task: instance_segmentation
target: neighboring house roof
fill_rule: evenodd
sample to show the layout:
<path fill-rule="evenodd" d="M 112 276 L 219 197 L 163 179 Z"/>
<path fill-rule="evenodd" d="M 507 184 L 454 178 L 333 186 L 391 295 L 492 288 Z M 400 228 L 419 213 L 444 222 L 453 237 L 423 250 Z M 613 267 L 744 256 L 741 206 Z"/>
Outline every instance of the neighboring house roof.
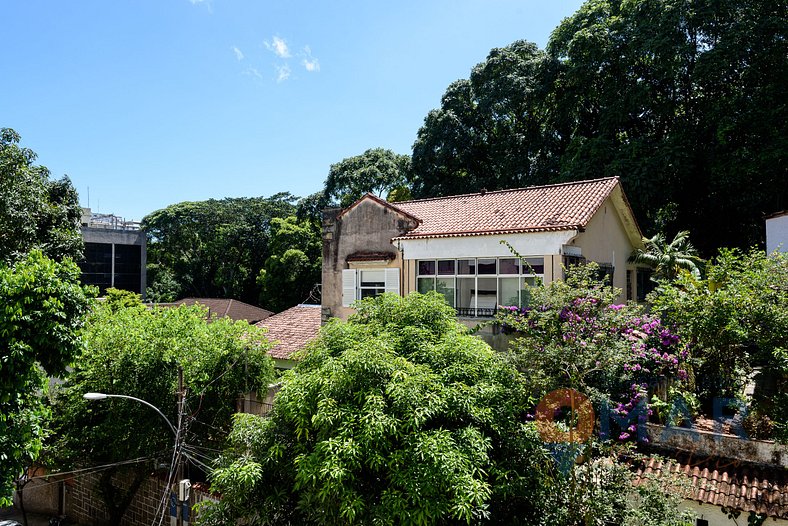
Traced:
<path fill-rule="evenodd" d="M 313 305 L 301 304 L 274 315 L 256 324 L 257 326 L 268 329 L 268 339 L 274 344 L 269 353 L 274 359 L 289 360 L 292 354 L 304 348 L 306 344 L 313 340 L 317 337 L 321 323 L 321 310 L 320 305 Z"/>
<path fill-rule="evenodd" d="M 688 485 L 683 495 L 686 499 L 747 512 L 754 512 L 780 518 L 788 518 L 788 470 L 777 467 L 760 466 L 722 458 L 710 458 L 696 459 L 683 454 L 676 460 L 648 459 L 638 466 L 635 480 L 636 484 L 646 481 L 650 475 L 670 474 L 686 481 Z"/>
<path fill-rule="evenodd" d="M 253 324 L 272 316 L 273 312 L 233 299 L 209 298 L 183 298 L 170 305 L 185 305 L 190 306 L 198 303 L 208 308 L 210 316 L 215 315 L 220 318 L 228 317 L 235 321 L 243 320 Z"/>
<path fill-rule="evenodd" d="M 784 211 L 779 211 L 765 216 L 765 220 L 773 219 L 781 217 L 788 215 L 788 210 L 782 210 Z"/>
<path fill-rule="evenodd" d="M 400 202 L 390 205 L 396 210 L 419 219 L 422 223 L 400 238 L 450 237 L 485 234 L 498 234 L 568 230 L 584 228 L 595 213 L 620 184 L 618 178 L 600 179 L 524 188 Z M 622 206 L 630 208 L 621 191 Z"/>
<path fill-rule="evenodd" d="M 340 218 L 358 206 L 362 201 L 371 200 L 386 208 L 387 208 L 401 215 L 418 223 L 421 219 L 398 207 L 399 203 L 393 204 L 371 193 L 367 193 L 348 207 L 342 210 L 336 218 Z"/>

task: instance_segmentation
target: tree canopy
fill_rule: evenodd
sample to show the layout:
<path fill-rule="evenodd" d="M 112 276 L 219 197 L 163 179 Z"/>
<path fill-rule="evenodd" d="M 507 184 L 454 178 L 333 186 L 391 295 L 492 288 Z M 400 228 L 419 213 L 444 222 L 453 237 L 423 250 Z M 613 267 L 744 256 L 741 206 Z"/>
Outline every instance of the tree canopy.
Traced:
<path fill-rule="evenodd" d="M 57 180 L 50 180 L 50 173 L 45 167 L 34 164 L 37 154 L 30 149 L 19 146 L 21 136 L 12 129 L 2 128 L 0 132 L 0 262 L 10 263 L 27 255 L 32 249 L 40 249 L 44 255 L 59 261 L 67 257 L 77 261 L 82 257 L 83 244 L 79 229 L 81 212 L 76 191 L 67 177 Z"/>
<path fill-rule="evenodd" d="M 528 506 L 528 491 L 523 491 L 550 463 L 533 429 L 523 423 L 525 409 L 532 402 L 525 383 L 503 358 L 457 323 L 454 311 L 434 292 L 425 296 L 414 294 L 405 299 L 391 294 L 360 302 L 357 314 L 346 323 L 335 321 L 326 326 L 308 354 L 285 379 L 269 419 L 239 414 L 230 438 L 231 447 L 212 476 L 214 487 L 223 493 L 223 501 L 204 518 L 208 524 L 225 524 L 238 517 L 254 518 L 261 524 L 395 523 L 399 524 L 476 523 L 494 514 L 503 521 Z"/>
<path fill-rule="evenodd" d="M 322 244 L 318 227 L 311 220 L 299 221 L 294 215 L 284 219 L 274 218 L 271 222 L 270 256 L 266 261 L 264 269 L 260 271 L 258 282 L 261 288 L 260 303 L 276 312 L 304 302 L 312 296 L 312 301 L 319 301 L 319 293 L 316 288 L 321 282 L 321 260 Z"/>
<path fill-rule="evenodd" d="M 148 259 L 153 301 L 170 301 L 184 296 L 234 298 L 253 304 L 257 303 L 260 290 L 256 280 L 270 253 L 271 219 L 282 218 L 295 214 L 294 197 L 286 192 L 266 198 L 230 198 L 197 202 L 182 202 L 154 212 L 143 218 L 142 225 L 148 236 Z"/>
<path fill-rule="evenodd" d="M 409 156 L 396 154 L 390 150 L 381 148 L 374 148 L 365 151 L 363 154 L 347 158 L 331 166 L 324 187 L 325 202 L 336 202 L 343 207 L 347 207 L 367 193 L 371 193 L 386 198 L 395 190 L 401 192 L 406 183 L 406 175 L 409 171 L 410 161 Z"/>
<path fill-rule="evenodd" d="M 74 362 L 72 372 L 54 394 L 55 435 L 48 448 L 46 460 L 54 470 L 86 467 L 143 458 L 149 461 L 103 471 L 98 491 L 111 513 L 111 523 L 117 525 L 137 487 L 150 473 L 150 458 L 170 463 L 174 438 L 170 429 L 150 408 L 133 401 L 111 398 L 102 402 L 88 402 L 81 397 L 86 391 L 136 396 L 158 407 L 175 426 L 179 422 L 174 408 L 178 365 L 184 368 L 184 382 L 188 389 L 185 421 L 187 454 L 199 459 L 220 445 L 229 431 L 238 396 L 249 391 L 265 392 L 273 377 L 272 360 L 267 356 L 268 344 L 262 331 L 244 322 L 233 322 L 227 318 L 206 320 L 207 312 L 201 306 L 146 309 L 136 296 L 129 302 L 129 293 L 117 293 L 110 289 L 109 299 L 98 306 L 90 316 L 84 335 L 85 346 Z M 112 476 L 121 470 L 133 473 L 134 483 L 130 486 L 118 485 Z"/>
<path fill-rule="evenodd" d="M 0 507 L 9 504 L 14 482 L 37 457 L 41 449 L 49 417 L 41 394 L 47 391 L 47 377 L 62 374 L 80 350 L 79 332 L 89 305 L 89 299 L 78 283 L 79 269 L 71 260 L 59 263 L 47 258 L 39 250 L 34 250 L 11 266 L 0 262 L 0 373 Z"/>
<path fill-rule="evenodd" d="M 620 177 L 642 229 L 650 231 L 692 230 L 703 254 L 725 245 L 745 247 L 763 240 L 763 215 L 788 207 L 788 103 L 788 3 L 784 0 L 589 0 L 555 29 L 544 52 L 523 41 L 490 52 L 486 60 L 473 69 L 469 79 L 456 81 L 447 88 L 439 109 L 428 113 L 413 148 L 411 184 L 416 198 L 609 176 Z M 737 213 L 720 214 L 719 210 L 733 210 Z"/>

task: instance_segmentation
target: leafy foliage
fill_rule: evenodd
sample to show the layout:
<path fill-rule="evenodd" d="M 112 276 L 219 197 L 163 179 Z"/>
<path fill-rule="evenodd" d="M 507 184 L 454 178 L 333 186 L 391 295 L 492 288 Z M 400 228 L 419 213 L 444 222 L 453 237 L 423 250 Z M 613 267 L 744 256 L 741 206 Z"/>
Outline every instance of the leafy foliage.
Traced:
<path fill-rule="evenodd" d="M 321 280 L 321 256 L 322 246 L 319 228 L 312 222 L 298 220 L 294 215 L 284 219 L 276 218 L 271 220 L 270 256 L 265 263 L 265 268 L 261 270 L 257 280 L 261 289 L 260 302 L 273 311 L 278 312 L 303 302 L 309 297 Z"/>
<path fill-rule="evenodd" d="M 646 314 L 638 306 L 613 304 L 619 292 L 598 278 L 598 267 L 594 264 L 568 268 L 566 280 L 530 288 L 531 299 L 530 306 L 525 308 L 501 308 L 497 320 L 510 330 L 516 331 L 516 337 L 510 345 L 510 359 L 533 383 L 541 396 L 560 388 L 573 388 L 590 397 L 603 417 L 612 416 L 624 422 L 619 431 L 611 437 L 621 440 L 644 438 L 640 425 L 645 423 L 652 411 L 649 407 L 647 394 L 657 383 L 669 380 L 678 385 L 688 378 L 686 363 L 689 355 L 685 344 L 657 318 Z"/>
<path fill-rule="evenodd" d="M 433 293 L 402 298 L 388 294 L 358 303 L 358 313 L 346 323 L 335 321 L 327 325 L 295 371 L 286 377 L 269 420 L 239 414 L 230 438 L 230 448 L 212 477 L 216 488 L 223 493 L 223 501 L 202 517 L 205 524 L 225 524 L 241 516 L 255 524 L 280 524 L 395 523 L 400 524 L 475 523 L 490 518 L 503 524 L 534 509 L 533 496 L 539 475 L 550 467 L 533 428 L 520 422 L 524 409 L 533 401 L 519 375 L 482 341 L 466 333 L 440 295 Z"/>
<path fill-rule="evenodd" d="M 253 304 L 257 302 L 260 292 L 256 279 L 270 253 L 271 219 L 288 217 L 294 213 L 293 196 L 284 193 L 265 198 L 237 198 L 179 203 L 151 213 L 142 220 L 142 227 L 148 235 L 148 257 L 151 286 L 158 300 L 172 300 L 184 296 L 234 298 Z"/>
<path fill-rule="evenodd" d="M 74 362 L 72 374 L 55 392 L 53 409 L 57 432 L 48 453 L 48 461 L 54 468 L 76 468 L 148 457 L 170 460 L 173 441 L 171 430 L 151 408 L 130 400 L 111 398 L 102 402 L 88 402 L 81 397 L 86 391 L 134 396 L 147 401 L 160 409 L 174 425 L 178 422 L 174 404 L 177 385 L 177 366 L 183 366 L 185 383 L 188 389 L 186 442 L 192 446 L 217 448 L 229 431 L 238 394 L 255 390 L 265 390 L 273 377 L 273 363 L 266 354 L 268 345 L 261 331 L 244 322 L 233 322 L 226 318 L 206 321 L 207 312 L 198 306 L 163 309 L 149 309 L 124 294 L 113 294 L 92 313 L 84 334 L 85 347 Z M 127 493 L 112 480 L 113 469 L 103 472 L 101 494 L 118 524 L 134 487 Z M 150 462 L 126 468 L 138 481 L 148 475 Z"/>
<path fill-rule="evenodd" d="M 450 85 L 441 99 L 441 107 L 428 114 L 413 146 L 411 182 L 414 197 L 422 197 L 460 194 L 485 189 L 492 190 L 524 186 L 546 182 L 550 160 L 543 146 L 541 102 L 544 98 L 543 63 L 546 56 L 533 43 L 518 40 L 507 47 L 491 49 L 486 61 L 473 68 L 469 79 L 458 80 Z"/>
<path fill-rule="evenodd" d="M 47 375 L 61 375 L 80 350 L 79 332 L 89 305 L 89 298 L 78 283 L 79 270 L 73 262 L 57 263 L 35 250 L 11 266 L 0 264 L 0 370 L 0 505 L 8 505 L 14 481 L 37 457 L 46 433 L 48 412 L 43 402 L 41 393 L 47 390 Z"/>
<path fill-rule="evenodd" d="M 788 363 L 785 358 L 788 338 L 788 255 L 777 253 L 767 255 L 754 249 L 747 254 L 737 250 L 721 250 L 718 256 L 707 265 L 707 279 L 699 280 L 688 274 L 680 275 L 674 283 L 662 283 L 649 298 L 653 305 L 653 311 L 676 326 L 682 337 L 692 345 L 692 353 L 698 361 L 696 376 L 700 395 L 707 409 L 713 397 L 737 397 L 741 395 L 744 380 L 755 364 L 763 367 L 762 374 L 776 378 L 777 387 L 773 397 L 758 401 L 764 411 L 775 417 L 781 429 L 788 429 L 788 417 L 778 395 L 784 388 L 788 379 Z"/>
<path fill-rule="evenodd" d="M 82 257 L 83 244 L 79 229 L 81 213 L 76 192 L 67 176 L 57 180 L 50 180 L 48 169 L 34 164 L 37 155 L 31 149 L 19 147 L 20 137 L 13 129 L 1 128 L 0 133 L 0 262 L 11 263 L 26 256 L 31 250 L 38 249 L 45 255 L 59 261 L 67 257 L 77 261 Z"/>
<path fill-rule="evenodd" d="M 680 271 L 685 270 L 692 273 L 695 277 L 700 278 L 700 267 L 702 260 L 698 257 L 697 252 L 689 240 L 689 231 L 680 231 L 669 244 L 662 233 L 658 233 L 651 238 L 643 238 L 644 248 L 637 248 L 629 258 L 630 262 L 646 266 L 654 270 L 654 278 L 671 280 L 676 278 Z"/>
<path fill-rule="evenodd" d="M 324 195 L 326 202 L 331 201 L 338 202 L 341 207 L 347 207 L 367 193 L 371 193 L 384 197 L 395 191 L 401 192 L 406 183 L 406 175 L 409 171 L 410 165 L 410 158 L 405 155 L 400 155 L 383 148 L 368 149 L 363 154 L 347 158 L 335 164 L 331 165 L 328 176 L 325 182 Z"/>

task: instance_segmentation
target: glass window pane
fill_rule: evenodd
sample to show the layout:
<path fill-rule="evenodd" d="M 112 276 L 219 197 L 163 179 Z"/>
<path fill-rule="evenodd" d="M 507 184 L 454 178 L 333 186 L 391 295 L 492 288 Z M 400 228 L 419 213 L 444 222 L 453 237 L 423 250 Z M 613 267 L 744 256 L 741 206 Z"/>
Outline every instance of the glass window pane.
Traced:
<path fill-rule="evenodd" d="M 479 277 L 477 281 L 477 308 L 482 309 L 495 309 L 497 305 L 497 278 L 483 278 Z"/>
<path fill-rule="evenodd" d="M 463 259 L 458 261 L 458 275 L 476 275 L 476 263 L 475 259 Z"/>
<path fill-rule="evenodd" d="M 527 278 L 522 278 L 522 282 L 520 304 L 521 307 L 529 306 L 532 295 L 531 288 L 536 287 L 541 285 L 541 279 L 536 277 L 525 277 Z"/>
<path fill-rule="evenodd" d="M 496 259 L 478 259 L 478 274 L 492 275 L 496 274 Z"/>
<path fill-rule="evenodd" d="M 499 300 L 500 305 L 507 306 L 519 306 L 519 299 L 520 279 L 516 277 L 510 278 L 500 278 L 499 283 L 499 289 L 500 293 Z"/>
<path fill-rule="evenodd" d="M 360 291 L 360 295 L 361 299 L 369 297 L 375 297 L 381 295 L 385 292 L 385 288 L 361 288 Z"/>
<path fill-rule="evenodd" d="M 459 309 L 464 309 L 475 308 L 475 278 L 457 278 L 456 283 L 456 302 L 455 307 Z"/>
<path fill-rule="evenodd" d="M 525 258 L 522 270 L 523 274 L 544 274 L 544 258 Z"/>
<path fill-rule="evenodd" d="M 515 275 L 519 274 L 519 259 L 515 258 L 503 258 L 499 260 L 499 274 Z"/>
<path fill-rule="evenodd" d="M 435 261 L 429 260 L 420 260 L 418 263 L 418 275 L 435 275 Z"/>
<path fill-rule="evenodd" d="M 438 260 L 438 275 L 455 275 L 455 260 Z"/>
<path fill-rule="evenodd" d="M 430 291 L 435 290 L 435 278 L 430 277 L 426 278 L 419 277 L 417 281 L 417 288 L 419 293 L 424 294 Z"/>
<path fill-rule="evenodd" d="M 437 278 L 437 283 L 436 290 L 444 295 L 447 303 L 451 306 L 455 306 L 455 282 L 454 278 Z"/>
<path fill-rule="evenodd" d="M 385 272 L 382 268 L 377 270 L 361 270 L 361 276 L 360 283 L 361 287 L 385 287 Z"/>

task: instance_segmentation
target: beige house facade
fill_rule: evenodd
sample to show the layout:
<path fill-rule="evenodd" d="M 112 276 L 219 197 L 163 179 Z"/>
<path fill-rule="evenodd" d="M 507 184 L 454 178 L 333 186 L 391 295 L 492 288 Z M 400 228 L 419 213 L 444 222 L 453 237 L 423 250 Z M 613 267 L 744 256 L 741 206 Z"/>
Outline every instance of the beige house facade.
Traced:
<path fill-rule="evenodd" d="M 642 246 L 642 236 L 618 178 L 595 180 L 431 199 L 391 203 L 369 194 L 346 209 L 325 211 L 323 228 L 323 317 L 345 318 L 353 312 L 352 305 L 356 300 L 386 292 L 404 294 L 438 290 L 457 311 L 460 318 L 476 319 L 492 316 L 499 305 L 526 305 L 528 286 L 563 279 L 565 266 L 594 260 L 612 279 L 612 284 L 622 290 L 621 301 L 638 299 L 638 283 L 642 293 L 645 273 L 627 261 L 634 248 Z"/>

